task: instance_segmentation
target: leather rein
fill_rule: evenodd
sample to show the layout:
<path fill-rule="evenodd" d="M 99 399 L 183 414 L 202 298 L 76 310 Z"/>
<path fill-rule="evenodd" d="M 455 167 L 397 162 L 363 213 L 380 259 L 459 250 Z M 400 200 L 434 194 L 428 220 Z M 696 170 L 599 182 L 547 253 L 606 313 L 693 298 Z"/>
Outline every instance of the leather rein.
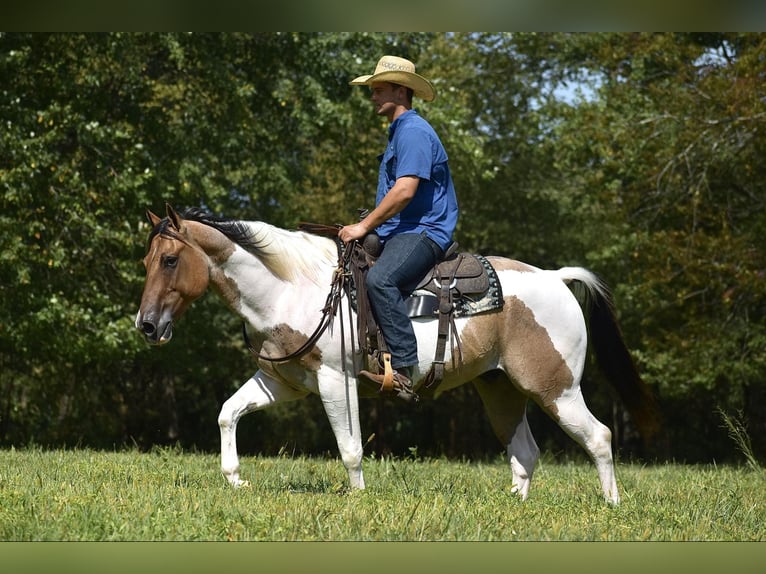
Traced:
<path fill-rule="evenodd" d="M 298 226 L 300 230 L 329 237 L 335 240 L 338 251 L 338 265 L 334 271 L 330 289 L 322 311 L 322 317 L 316 329 L 300 347 L 294 351 L 281 357 L 273 357 L 261 354 L 252 344 L 248 336 L 246 322 L 242 321 L 242 331 L 245 344 L 249 351 L 259 359 L 277 363 L 282 363 L 301 357 L 309 352 L 330 325 L 338 311 L 344 288 L 347 278 L 345 268 L 350 259 L 354 244 L 343 244 L 338 237 L 338 232 L 341 226 L 331 226 L 319 224 L 303 223 Z M 341 307 L 341 343 L 344 347 L 343 316 Z M 341 351 L 345 358 L 345 347 Z"/>

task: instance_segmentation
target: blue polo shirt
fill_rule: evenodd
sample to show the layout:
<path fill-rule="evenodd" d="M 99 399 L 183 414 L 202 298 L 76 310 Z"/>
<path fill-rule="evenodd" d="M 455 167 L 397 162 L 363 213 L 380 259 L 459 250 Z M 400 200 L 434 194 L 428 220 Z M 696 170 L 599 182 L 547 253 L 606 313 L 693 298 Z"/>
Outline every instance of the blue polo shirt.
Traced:
<path fill-rule="evenodd" d="M 444 250 L 451 244 L 458 217 L 458 206 L 454 187 L 449 168 L 447 153 L 432 126 L 414 110 L 408 110 L 389 125 L 388 144 L 384 153 L 377 158 L 381 160 L 376 201 L 377 206 L 393 186 L 397 178 L 405 176 L 417 176 L 420 180 L 416 193 L 404 210 L 379 226 L 377 231 L 382 240 L 399 233 L 425 233 Z"/>

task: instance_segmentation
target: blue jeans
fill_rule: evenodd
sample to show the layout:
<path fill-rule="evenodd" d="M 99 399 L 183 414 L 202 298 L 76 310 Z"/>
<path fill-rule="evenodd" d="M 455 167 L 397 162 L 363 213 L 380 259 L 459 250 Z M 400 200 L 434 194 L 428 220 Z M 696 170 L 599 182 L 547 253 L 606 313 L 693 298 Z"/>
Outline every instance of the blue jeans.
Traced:
<path fill-rule="evenodd" d="M 405 300 L 414 290 L 419 282 L 432 267 L 443 257 L 443 250 L 424 234 L 402 233 L 391 237 L 386 241 L 381 255 L 368 272 L 366 282 L 367 292 L 375 318 L 381 330 L 392 359 L 391 365 L 395 369 L 414 365 L 418 362 L 417 349 L 417 342 L 406 307 Z"/>

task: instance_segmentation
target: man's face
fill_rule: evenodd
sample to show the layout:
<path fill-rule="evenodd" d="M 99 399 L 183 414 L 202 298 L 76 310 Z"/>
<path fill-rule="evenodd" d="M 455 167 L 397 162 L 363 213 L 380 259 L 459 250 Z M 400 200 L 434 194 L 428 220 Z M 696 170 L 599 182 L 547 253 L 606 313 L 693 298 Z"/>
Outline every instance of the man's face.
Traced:
<path fill-rule="evenodd" d="M 375 113 L 380 116 L 386 116 L 391 121 L 398 107 L 406 103 L 406 88 L 386 82 L 375 82 L 371 84 L 371 94 L 370 98 L 374 105 Z"/>

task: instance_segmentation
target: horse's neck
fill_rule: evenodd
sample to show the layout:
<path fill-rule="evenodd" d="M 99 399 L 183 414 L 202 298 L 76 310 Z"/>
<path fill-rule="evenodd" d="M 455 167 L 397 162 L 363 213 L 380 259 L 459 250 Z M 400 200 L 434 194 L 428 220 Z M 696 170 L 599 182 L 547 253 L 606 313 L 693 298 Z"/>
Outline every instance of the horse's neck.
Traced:
<path fill-rule="evenodd" d="M 211 280 L 226 301 L 236 308 L 240 303 L 258 307 L 262 306 L 267 307 L 273 298 L 286 288 L 285 282 L 272 273 L 260 258 L 236 245 L 235 249 L 230 256 L 211 272 Z"/>
<path fill-rule="evenodd" d="M 228 305 L 257 328 L 262 325 L 266 328 L 274 323 L 283 320 L 285 314 L 291 315 L 302 308 L 305 316 L 305 304 L 320 309 L 329 289 L 333 268 L 326 260 L 318 256 L 313 261 L 319 267 L 319 273 L 309 273 L 306 264 L 306 254 L 314 252 L 311 245 L 297 245 L 290 249 L 291 254 L 281 254 L 280 258 L 297 269 L 291 278 L 281 276 L 274 268 L 274 263 L 268 264 L 264 255 L 245 249 L 224 238 L 229 244 L 224 249 L 222 245 L 208 245 L 211 268 L 210 279 L 214 288 Z M 254 229 L 256 237 L 268 231 L 268 224 L 259 224 Z M 269 243 L 270 238 L 266 237 L 263 244 Z"/>

